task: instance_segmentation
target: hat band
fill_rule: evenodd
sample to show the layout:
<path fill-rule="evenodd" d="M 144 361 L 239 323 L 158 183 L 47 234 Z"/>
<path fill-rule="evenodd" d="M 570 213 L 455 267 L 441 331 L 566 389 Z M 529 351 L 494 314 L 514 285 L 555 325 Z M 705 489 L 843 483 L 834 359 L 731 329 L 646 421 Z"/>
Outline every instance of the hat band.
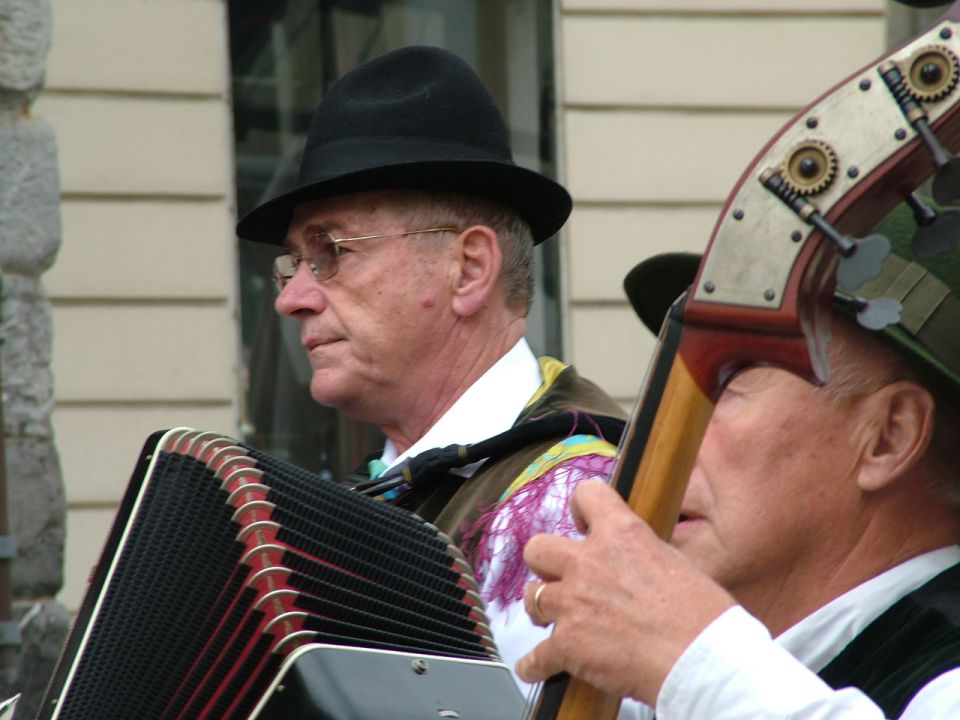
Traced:
<path fill-rule="evenodd" d="M 494 152 L 490 148 L 417 137 L 374 136 L 347 138 L 315 145 L 305 149 L 300 171 L 300 183 L 314 183 L 355 173 L 375 172 L 393 166 L 438 163 L 488 162 L 516 167 L 508 151 L 504 153 Z"/>
<path fill-rule="evenodd" d="M 896 255 L 890 255 L 885 262 L 880 276 L 861 289 L 860 294 L 869 299 L 884 297 L 898 300 L 904 306 L 898 328 L 907 333 L 926 349 L 926 360 L 940 366 L 960 381 L 960 336 L 954 319 L 960 315 L 960 301 L 941 280 L 917 263 L 910 262 Z"/>

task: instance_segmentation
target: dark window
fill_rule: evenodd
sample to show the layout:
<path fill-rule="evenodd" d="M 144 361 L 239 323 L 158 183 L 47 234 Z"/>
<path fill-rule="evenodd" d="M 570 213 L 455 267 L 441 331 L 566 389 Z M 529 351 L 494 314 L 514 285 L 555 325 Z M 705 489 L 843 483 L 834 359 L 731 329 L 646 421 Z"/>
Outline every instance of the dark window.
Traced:
<path fill-rule="evenodd" d="M 509 124 L 516 162 L 555 175 L 554 99 L 551 0 L 228 0 L 231 55 L 238 215 L 293 186 L 310 117 L 324 90 L 342 74 L 366 60 L 394 48 L 412 44 L 438 45 L 459 54 L 477 70 L 495 97 Z M 270 267 L 276 248 L 240 241 L 240 296 L 245 383 L 243 417 L 245 438 L 253 444 L 310 469 L 342 477 L 367 453 L 382 443 L 378 433 L 313 402 L 308 391 L 310 370 L 299 342 L 299 325 L 275 315 Z M 538 250 L 537 296 L 529 320 L 528 336 L 536 353 L 561 354 L 557 243 Z"/>

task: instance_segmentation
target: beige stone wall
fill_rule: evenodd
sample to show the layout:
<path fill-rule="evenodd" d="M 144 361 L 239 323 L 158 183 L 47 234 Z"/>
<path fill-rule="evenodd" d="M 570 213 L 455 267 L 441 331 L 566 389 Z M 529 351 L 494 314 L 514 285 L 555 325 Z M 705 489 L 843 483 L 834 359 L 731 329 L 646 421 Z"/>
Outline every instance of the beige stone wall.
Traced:
<path fill-rule="evenodd" d="M 224 3 L 214 0 L 54 0 L 54 35 L 45 90 L 35 109 L 55 126 L 60 154 L 63 244 L 57 263 L 44 279 L 54 307 L 55 429 L 68 499 L 66 578 L 60 600 L 75 609 L 143 440 L 153 430 L 182 424 L 237 434 L 238 360 L 234 295 L 233 181 Z"/>
<path fill-rule="evenodd" d="M 629 406 L 637 393 L 654 341 L 631 312 L 622 291 L 622 278 L 636 262 L 651 254 L 671 250 L 703 251 L 724 199 L 740 174 L 768 138 L 800 107 L 884 51 L 887 3 L 877 0 L 560 0 L 558 57 L 561 86 L 564 176 L 576 205 L 566 236 L 568 358 Z"/>

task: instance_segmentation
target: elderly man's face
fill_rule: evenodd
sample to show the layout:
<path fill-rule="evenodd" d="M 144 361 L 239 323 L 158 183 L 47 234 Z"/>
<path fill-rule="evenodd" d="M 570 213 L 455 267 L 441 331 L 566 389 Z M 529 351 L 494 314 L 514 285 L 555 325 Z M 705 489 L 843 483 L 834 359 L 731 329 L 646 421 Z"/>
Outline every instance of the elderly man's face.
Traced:
<path fill-rule="evenodd" d="M 832 561 L 841 562 L 849 538 L 861 531 L 860 495 L 854 475 L 861 434 L 855 431 L 862 420 L 862 403 L 855 401 L 834 402 L 821 391 L 786 371 L 755 367 L 736 376 L 719 401 L 700 450 L 673 543 L 743 602 L 788 602 L 795 583 L 814 582 Z"/>
<path fill-rule="evenodd" d="M 451 236 L 440 233 L 432 236 L 437 252 L 418 249 L 411 237 L 389 237 L 345 243 L 336 276 L 318 282 L 304 262 L 274 302 L 278 313 L 297 318 L 301 325 L 301 340 L 312 366 L 311 394 L 318 403 L 339 408 L 357 419 L 377 423 L 376 409 L 404 402 L 402 393 L 418 386 L 430 370 L 429 353 L 444 341 L 453 316 L 450 310 L 442 260 Z M 291 253 L 301 254 L 306 240 L 320 230 L 342 238 L 412 230 L 398 215 L 390 192 L 357 194 L 298 204 L 287 234 Z"/>

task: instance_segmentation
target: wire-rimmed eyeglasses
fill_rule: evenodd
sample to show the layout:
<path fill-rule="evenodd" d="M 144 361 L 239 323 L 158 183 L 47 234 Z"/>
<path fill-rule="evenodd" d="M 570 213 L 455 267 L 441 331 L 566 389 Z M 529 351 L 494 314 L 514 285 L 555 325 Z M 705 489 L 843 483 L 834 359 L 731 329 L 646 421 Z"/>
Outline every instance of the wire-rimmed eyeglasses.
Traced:
<path fill-rule="evenodd" d="M 312 235 L 306 243 L 303 255 L 288 253 L 280 255 L 273 261 L 274 279 L 279 289 L 283 289 L 295 275 L 299 267 L 300 262 L 304 261 L 318 280 L 326 280 L 335 276 L 339 268 L 339 258 L 344 251 L 339 247 L 341 243 L 371 239 L 405 236 L 428 233 L 451 232 L 460 233 L 459 229 L 451 227 L 438 227 L 420 230 L 379 234 L 342 238 L 338 238 L 328 232 L 322 232 Z"/>

